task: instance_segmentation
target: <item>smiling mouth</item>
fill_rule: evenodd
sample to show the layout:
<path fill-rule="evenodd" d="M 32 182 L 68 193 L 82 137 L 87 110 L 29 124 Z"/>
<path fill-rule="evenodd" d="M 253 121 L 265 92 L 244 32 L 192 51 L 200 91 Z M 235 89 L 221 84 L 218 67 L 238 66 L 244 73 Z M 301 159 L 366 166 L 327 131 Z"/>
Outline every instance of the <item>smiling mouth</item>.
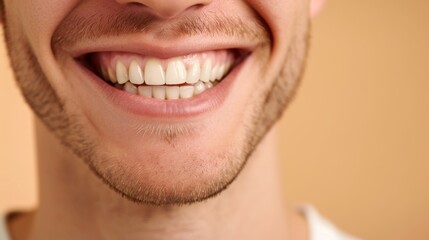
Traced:
<path fill-rule="evenodd" d="M 164 59 L 125 52 L 96 52 L 86 54 L 79 59 L 83 64 L 103 81 L 111 86 L 136 96 L 158 100 L 176 100 L 193 98 L 220 84 L 232 71 L 236 67 L 249 55 L 249 52 L 237 49 L 223 49 L 190 54 Z"/>

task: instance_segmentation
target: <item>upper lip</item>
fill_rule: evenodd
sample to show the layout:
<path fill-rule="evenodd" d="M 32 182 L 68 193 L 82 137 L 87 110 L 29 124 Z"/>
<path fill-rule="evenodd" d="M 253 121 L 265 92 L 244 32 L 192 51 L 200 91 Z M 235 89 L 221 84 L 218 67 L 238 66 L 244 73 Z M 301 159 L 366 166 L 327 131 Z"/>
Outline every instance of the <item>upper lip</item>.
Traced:
<path fill-rule="evenodd" d="M 253 51 L 258 46 L 259 42 L 244 42 L 237 39 L 211 39 L 191 38 L 187 39 L 183 38 L 177 40 L 171 41 L 154 40 L 150 41 L 141 37 L 113 37 L 109 38 L 102 38 L 95 41 L 78 43 L 69 50 L 68 51 L 73 58 L 78 58 L 90 53 L 99 52 L 125 52 L 164 59 L 207 51 L 227 49 L 236 49 L 244 53 Z"/>

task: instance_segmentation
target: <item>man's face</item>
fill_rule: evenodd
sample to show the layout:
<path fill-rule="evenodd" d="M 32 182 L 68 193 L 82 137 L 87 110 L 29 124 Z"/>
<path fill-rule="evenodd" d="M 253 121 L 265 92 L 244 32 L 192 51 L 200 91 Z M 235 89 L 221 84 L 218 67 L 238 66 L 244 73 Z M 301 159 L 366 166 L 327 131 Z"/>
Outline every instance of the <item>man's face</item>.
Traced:
<path fill-rule="evenodd" d="M 18 83 L 27 101 L 42 120 L 61 141 L 90 166 L 93 171 L 113 189 L 134 201 L 156 204 L 179 204 L 204 200 L 222 191 L 235 179 L 258 144 L 282 113 L 296 87 L 303 67 L 308 39 L 308 1 L 302 0 L 182 0 L 178 1 L 144 0 L 4 0 L 4 22 L 7 44 Z"/>

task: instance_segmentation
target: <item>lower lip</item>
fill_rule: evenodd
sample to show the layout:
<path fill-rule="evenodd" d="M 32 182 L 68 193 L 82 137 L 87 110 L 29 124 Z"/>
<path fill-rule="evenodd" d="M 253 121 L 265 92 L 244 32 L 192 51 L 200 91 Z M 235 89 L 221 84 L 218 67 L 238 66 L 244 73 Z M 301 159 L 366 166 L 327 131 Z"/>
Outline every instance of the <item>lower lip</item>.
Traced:
<path fill-rule="evenodd" d="M 198 95 L 188 99 L 172 100 L 158 100 L 153 98 L 149 98 L 131 94 L 123 90 L 120 90 L 108 84 L 102 80 L 90 70 L 82 65 L 78 64 L 80 70 L 84 72 L 85 75 L 89 76 L 90 83 L 94 88 L 99 89 L 102 93 L 113 106 L 131 114 L 153 118 L 185 118 L 198 116 L 207 113 L 211 112 L 220 107 L 225 101 L 232 87 L 234 80 L 247 59 L 244 59 L 229 73 L 227 77 L 214 87 L 205 91 Z"/>

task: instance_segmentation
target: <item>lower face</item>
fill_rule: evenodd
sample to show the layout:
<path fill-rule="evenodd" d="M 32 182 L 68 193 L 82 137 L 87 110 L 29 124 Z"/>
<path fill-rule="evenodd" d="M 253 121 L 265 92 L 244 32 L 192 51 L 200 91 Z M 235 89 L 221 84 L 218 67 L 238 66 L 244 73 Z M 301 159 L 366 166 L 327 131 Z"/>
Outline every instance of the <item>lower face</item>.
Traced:
<path fill-rule="evenodd" d="M 30 106 L 61 142 L 89 165 L 94 173 L 114 190 L 133 201 L 158 205 L 190 203 L 205 200 L 221 192 L 235 179 L 259 143 L 283 112 L 297 85 L 302 71 L 307 45 L 308 15 L 306 2 L 289 0 L 271 2 L 254 0 L 242 1 L 212 1 L 197 10 L 166 20 L 152 15 L 134 4 L 120 4 L 116 1 L 88 0 L 84 1 L 72 0 L 58 4 L 52 0 L 5 0 L 6 20 L 4 24 L 8 49 L 20 88 Z"/>

